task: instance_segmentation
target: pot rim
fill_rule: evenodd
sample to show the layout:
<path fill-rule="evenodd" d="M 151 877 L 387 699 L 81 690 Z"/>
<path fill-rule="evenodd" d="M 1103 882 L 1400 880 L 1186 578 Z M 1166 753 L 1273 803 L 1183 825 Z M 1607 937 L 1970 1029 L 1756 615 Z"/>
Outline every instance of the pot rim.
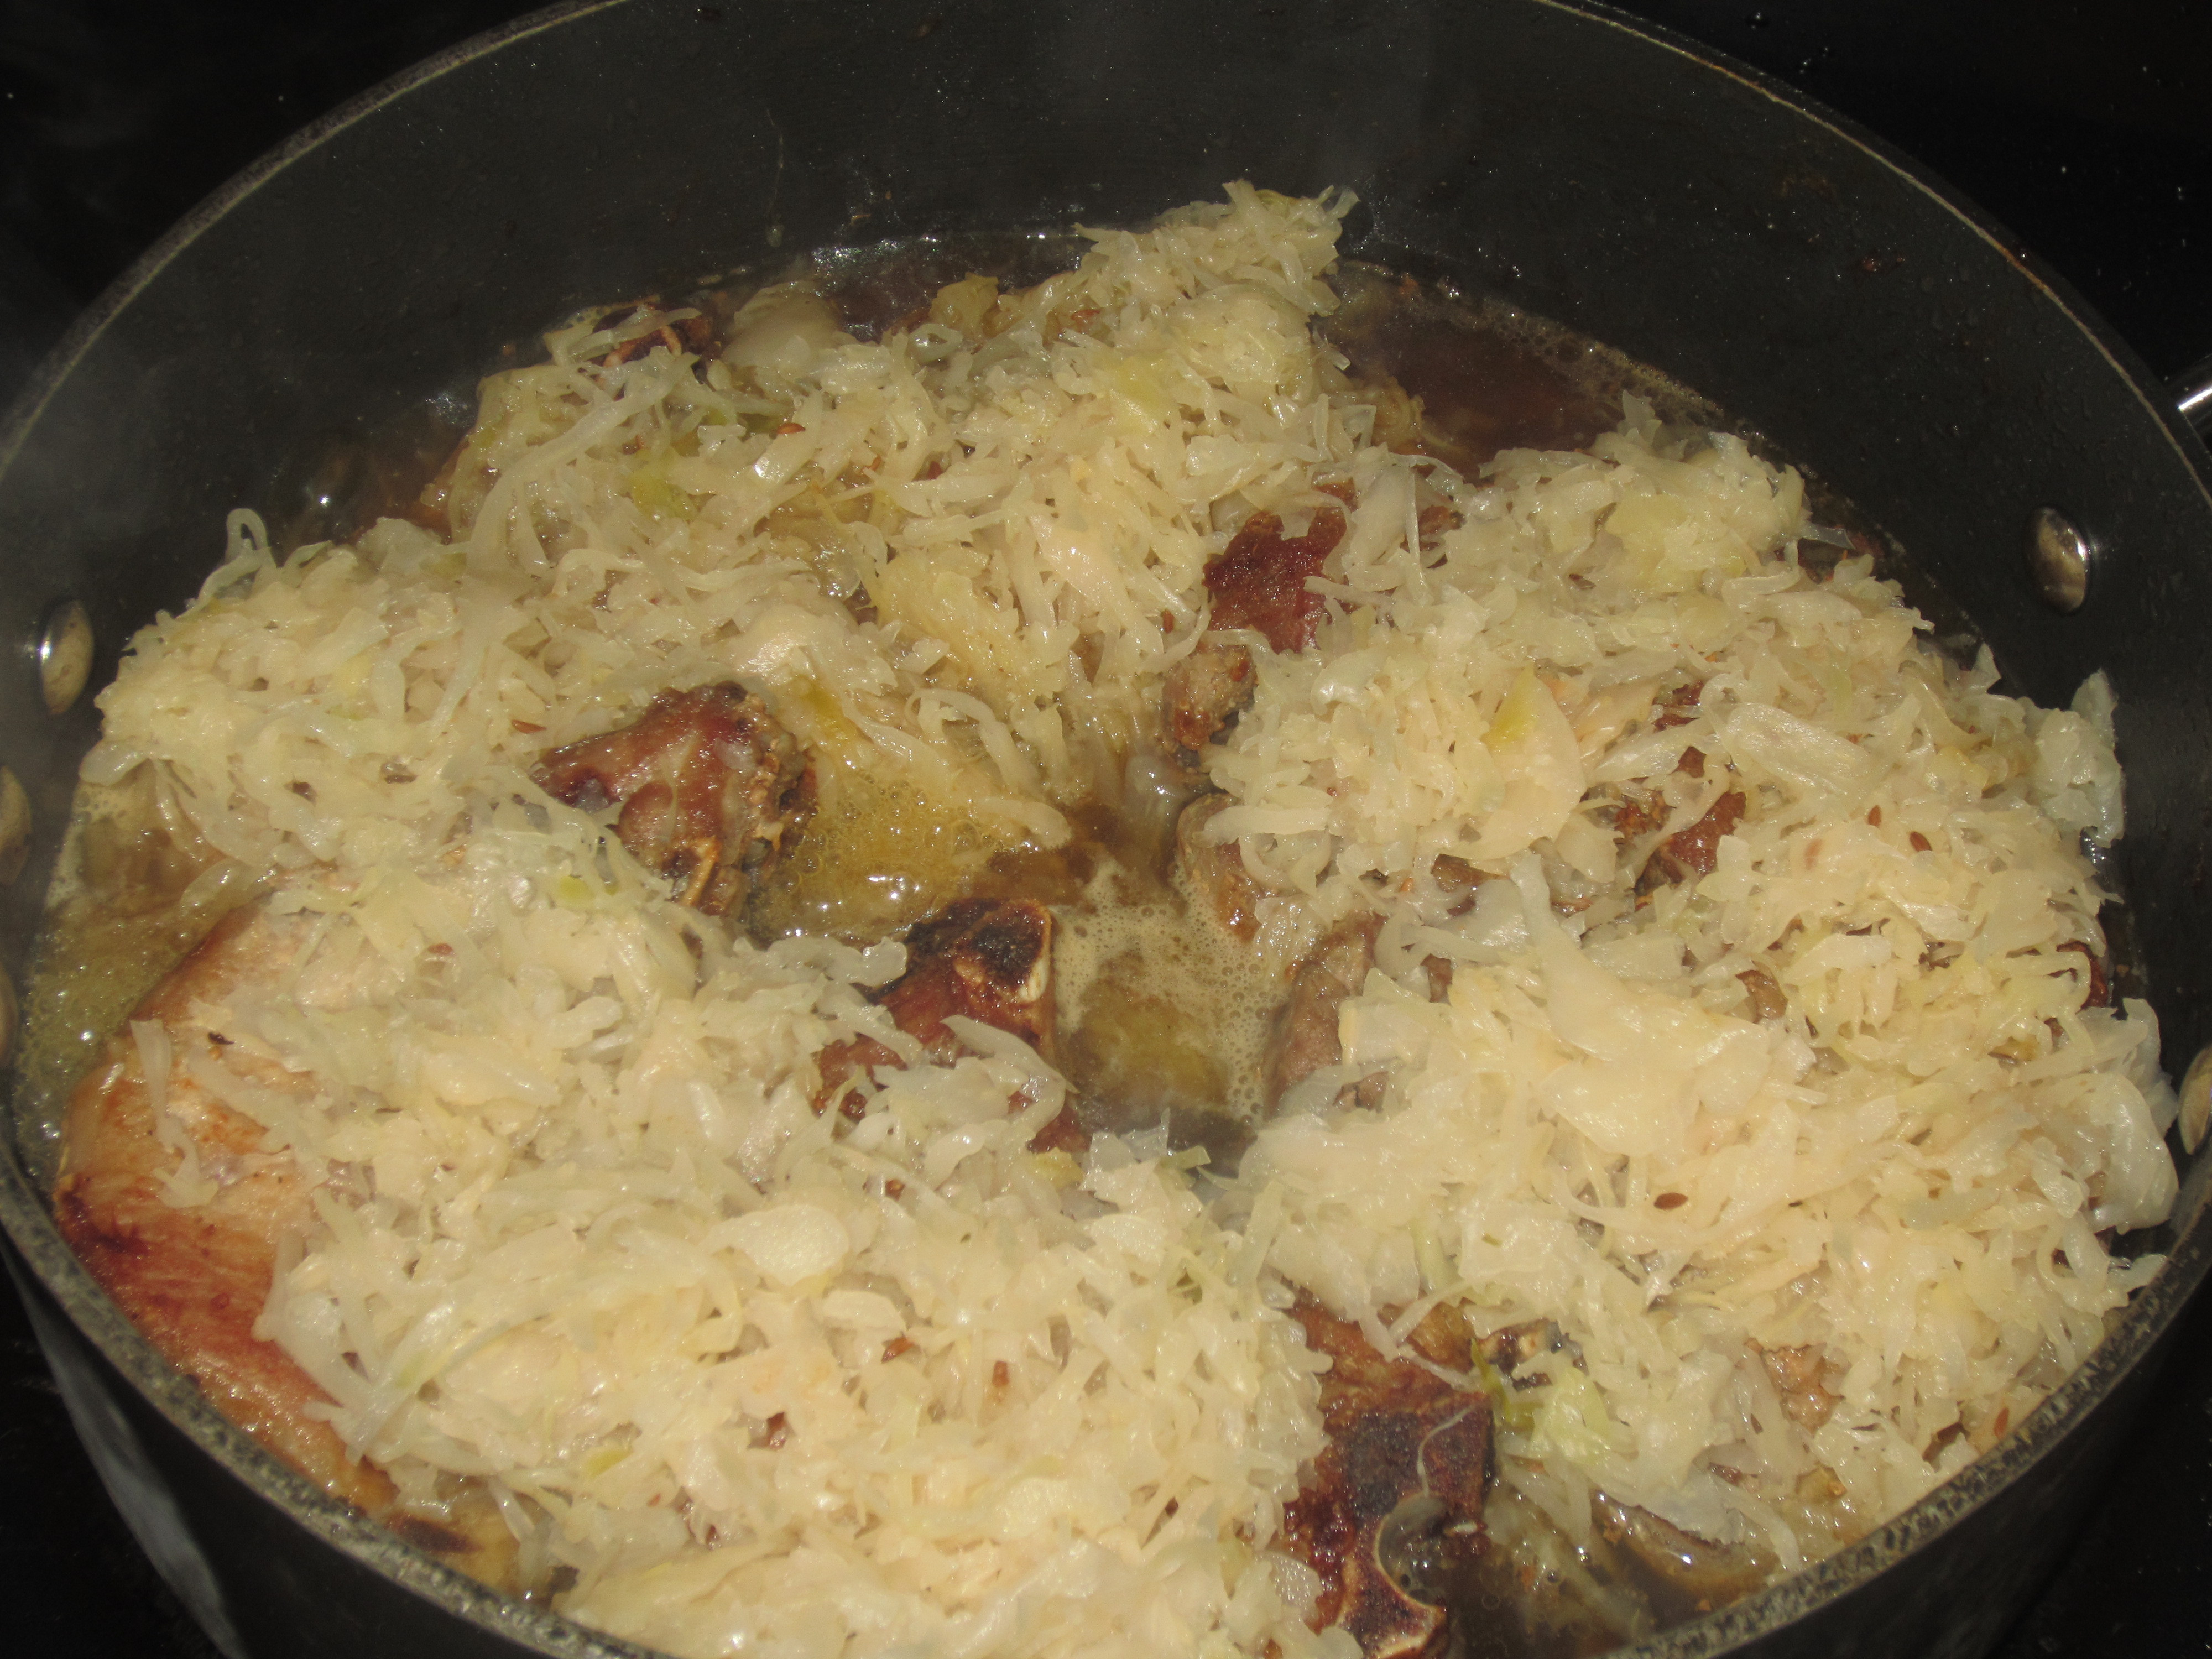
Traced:
<path fill-rule="evenodd" d="M 560 1659 L 664 1659 L 658 1651 L 591 1629 L 539 1605 L 506 1596 L 414 1548 L 290 1468 L 216 1409 L 191 1381 L 169 1364 L 99 1286 L 56 1230 L 46 1202 L 23 1168 L 11 1097 L 9 1143 L 0 1162 L 0 1231 L 83 1336 L 143 1399 L 236 1479 L 270 1499 L 313 1535 L 400 1586 L 483 1628 Z M 2174 1243 L 2156 1274 L 2115 1314 L 2092 1355 L 1990 1449 L 1863 1538 L 1724 1607 L 1613 1651 L 1623 1659 L 1713 1659 L 1870 1584 L 1886 1570 L 2002 1496 L 2094 1412 L 2162 1340 L 2212 1270 L 2212 1224 L 2206 1218 L 2212 1149 L 2188 1169 L 2168 1231 Z M 9 472 L 47 404 L 106 330 L 198 238 L 267 182 L 337 135 L 443 76 L 578 19 L 647 0 L 562 0 L 452 46 L 339 105 L 235 174 L 181 219 L 82 313 L 34 371 L 0 423 L 0 477 Z M 1623 31 L 1747 88 L 1859 149 L 1960 222 L 2019 271 L 2091 344 L 2156 421 L 2212 504 L 2212 457 L 2145 364 L 2068 283 L 1939 177 L 1877 136 L 1761 71 L 1664 27 L 1593 0 L 1517 0 Z"/>

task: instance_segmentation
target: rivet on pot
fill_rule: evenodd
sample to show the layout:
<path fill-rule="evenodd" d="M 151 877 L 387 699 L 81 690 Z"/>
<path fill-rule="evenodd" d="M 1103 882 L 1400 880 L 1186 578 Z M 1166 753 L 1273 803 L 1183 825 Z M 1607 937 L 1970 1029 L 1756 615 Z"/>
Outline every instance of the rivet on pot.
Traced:
<path fill-rule="evenodd" d="M 32 825 L 30 808 L 25 790 L 11 769 L 0 766 L 0 884 L 12 884 L 21 874 L 29 852 Z"/>
<path fill-rule="evenodd" d="M 94 635 L 87 612 L 81 602 L 70 598 L 56 603 L 48 611 L 37 645 L 38 666 L 44 700 L 50 713 L 59 714 L 70 708 L 82 692 L 89 677 L 94 656 Z"/>
<path fill-rule="evenodd" d="M 2055 610 L 2068 614 L 2080 609 L 2087 596 L 2094 548 L 2070 518 L 2051 507 L 2038 507 L 2028 518 L 2026 547 L 2031 578 L 2039 597 Z"/>
<path fill-rule="evenodd" d="M 2180 1083 L 2178 1126 L 2185 1151 L 2193 1153 L 2204 1140 L 2209 1123 L 2212 1124 L 2212 1045 L 2198 1052 Z"/>

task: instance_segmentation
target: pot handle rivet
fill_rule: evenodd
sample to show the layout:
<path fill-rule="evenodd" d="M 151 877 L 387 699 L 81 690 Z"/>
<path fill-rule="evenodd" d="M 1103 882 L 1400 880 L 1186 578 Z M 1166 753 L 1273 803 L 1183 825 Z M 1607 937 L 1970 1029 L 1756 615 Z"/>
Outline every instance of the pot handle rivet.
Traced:
<path fill-rule="evenodd" d="M 2055 507 L 2039 507 L 2028 515 L 2028 580 L 2035 582 L 2035 592 L 2054 611 L 2079 611 L 2088 594 L 2088 563 L 2093 549 L 2077 525 Z"/>
<path fill-rule="evenodd" d="M 21 872 L 29 853 L 32 827 L 31 813 L 27 793 L 12 770 L 0 765 L 0 885 L 12 884 Z"/>
<path fill-rule="evenodd" d="M 71 708 L 83 690 L 90 675 L 94 653 L 94 634 L 83 604 L 71 598 L 56 602 L 48 611 L 37 643 L 37 661 L 42 694 L 48 711 L 58 715 Z"/>
<path fill-rule="evenodd" d="M 2179 1103 L 2178 1127 L 2185 1152 L 2194 1152 L 2205 1138 L 2208 1125 L 2212 1125 L 2212 1044 L 2197 1053 L 2185 1074 L 2179 1090 Z"/>
<path fill-rule="evenodd" d="M 2027 522 L 2026 548 L 2030 575 L 2038 595 L 2052 608 L 2064 614 L 2078 611 L 2086 599 L 2094 548 L 2080 529 L 2067 515 L 2050 507 L 2035 508 Z"/>

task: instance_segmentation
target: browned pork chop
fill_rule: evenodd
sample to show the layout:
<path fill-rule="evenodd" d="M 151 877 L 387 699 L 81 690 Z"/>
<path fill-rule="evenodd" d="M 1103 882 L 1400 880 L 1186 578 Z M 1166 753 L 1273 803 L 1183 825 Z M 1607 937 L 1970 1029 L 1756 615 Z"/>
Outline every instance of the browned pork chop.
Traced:
<path fill-rule="evenodd" d="M 1421 1659 L 1449 1650 L 1453 1643 L 1447 1610 L 1407 1592 L 1389 1571 L 1414 1553 L 1427 1553 L 1429 1571 L 1453 1577 L 1479 1552 L 1491 1456 L 1491 1410 L 1486 1395 L 1455 1387 L 1412 1358 L 1384 1358 L 1356 1324 L 1337 1317 L 1308 1297 L 1292 1308 L 1311 1347 L 1334 1361 L 1322 1377 L 1321 1407 L 1328 1444 L 1316 1462 L 1313 1477 L 1285 1511 L 1285 1544 L 1316 1570 L 1324 1583 L 1312 1620 L 1317 1629 L 1340 1624 L 1370 1659 Z M 1463 1340 L 1448 1361 L 1441 1351 L 1428 1357 L 1463 1366 L 1470 1355 Z M 1413 1339 L 1417 1352 L 1449 1346 L 1422 1340 L 1438 1333 L 1425 1328 Z M 1425 1328 L 1450 1323 L 1445 1313 L 1424 1322 Z"/>
<path fill-rule="evenodd" d="M 1319 508 L 1304 535 L 1286 536 L 1279 517 L 1267 511 L 1252 515 L 1222 554 L 1206 564 L 1202 579 L 1213 601 L 1209 627 L 1217 629 L 1248 628 L 1259 631 L 1276 652 L 1297 652 L 1311 644 L 1326 610 L 1326 599 L 1307 587 L 1308 580 L 1321 574 L 1328 555 L 1341 540 L 1348 526 L 1343 513 L 1333 504 Z"/>
<path fill-rule="evenodd" d="M 212 1096 L 193 1073 L 205 1055 L 252 1087 L 282 1095 L 304 1096 L 314 1084 L 225 1038 L 220 1024 L 223 1005 L 240 986 L 272 983 L 285 974 L 310 936 L 311 918 L 276 915 L 263 902 L 233 913 L 140 1003 L 131 1018 L 160 1026 L 172 1050 L 158 1114 L 137 1040 L 126 1024 L 74 1093 L 63 1125 L 63 1161 L 52 1198 L 58 1229 L 102 1287 L 171 1364 L 195 1380 L 215 1407 L 293 1468 L 427 1551 L 495 1588 L 517 1589 L 515 1543 L 488 1493 L 465 1489 L 431 1516 L 401 1509 L 394 1484 L 374 1466 L 349 1457 L 337 1432 L 315 1412 L 329 1397 L 277 1345 L 255 1336 L 253 1326 L 269 1296 L 281 1245 L 304 1231 L 320 1174 L 305 1172 L 288 1152 L 264 1150 L 262 1126 Z M 166 1181 L 183 1161 L 183 1147 L 163 1143 L 163 1118 L 173 1140 L 188 1139 L 216 1191 L 205 1202 L 181 1207 L 164 1197 Z"/>
<path fill-rule="evenodd" d="M 1044 906 L 1028 901 L 970 898 L 956 902 L 909 930 L 904 941 L 908 953 L 907 970 L 874 996 L 901 1030 L 921 1040 L 931 1060 L 949 1066 L 965 1050 L 947 1020 L 962 1016 L 1018 1036 L 1049 1059 L 1055 1044 L 1055 1016 L 1051 967 L 1052 915 Z M 904 1064 L 890 1048 L 864 1036 L 832 1045 L 819 1058 L 823 1083 L 817 1109 L 836 1097 L 849 1079 L 864 1070 Z"/>
<path fill-rule="evenodd" d="M 1196 767 L 1200 751 L 1220 737 L 1251 702 L 1257 683 L 1249 647 L 1213 637 L 1219 630 L 1256 629 L 1276 652 L 1300 652 L 1311 643 L 1326 610 L 1326 599 L 1306 587 L 1346 533 L 1346 519 L 1335 505 L 1322 507 L 1304 536 L 1285 536 L 1279 516 L 1267 511 L 1254 514 L 1204 570 L 1203 581 L 1212 600 L 1207 630 L 1194 651 L 1174 665 L 1167 675 L 1163 702 L 1163 731 L 1169 752 L 1187 767 Z"/>
<path fill-rule="evenodd" d="M 1720 840 L 1733 832 L 1747 810 L 1747 798 L 1741 790 L 1732 789 L 1721 795 L 1698 821 L 1668 837 L 1656 850 L 1642 879 L 1648 885 L 1672 884 L 1711 873 L 1717 868 Z"/>
<path fill-rule="evenodd" d="M 1343 1002 L 1360 993 L 1373 962 L 1375 942 L 1382 925 L 1381 916 L 1370 913 L 1347 920 L 1326 934 L 1293 972 L 1289 995 L 1277 1015 L 1266 1055 L 1263 1097 L 1267 1111 L 1273 1112 L 1289 1090 L 1316 1071 L 1343 1060 L 1338 1019 Z M 1377 1073 L 1340 1091 L 1340 1104 L 1372 1106 L 1380 1097 L 1384 1075 Z"/>
<path fill-rule="evenodd" d="M 1176 829 L 1176 867 L 1188 900 L 1237 939 L 1249 942 L 1258 930 L 1258 902 L 1265 890 L 1251 878 L 1237 842 L 1214 843 L 1202 833 L 1213 818 L 1232 804 L 1229 794 L 1212 791 L 1194 799 L 1178 816 Z"/>
<path fill-rule="evenodd" d="M 630 726 L 549 750 L 537 769 L 541 787 L 568 805 L 594 811 L 620 802 L 617 834 L 635 858 L 672 878 L 678 901 L 715 915 L 738 909 L 803 822 L 811 804 L 811 775 L 803 751 L 760 703 L 732 682 L 660 695 Z"/>
<path fill-rule="evenodd" d="M 1164 727 L 1170 750 L 1185 766 L 1195 766 L 1200 751 L 1217 738 L 1253 701 L 1257 682 L 1249 649 L 1241 644 L 1225 643 L 1208 634 L 1168 672 L 1164 690 Z"/>

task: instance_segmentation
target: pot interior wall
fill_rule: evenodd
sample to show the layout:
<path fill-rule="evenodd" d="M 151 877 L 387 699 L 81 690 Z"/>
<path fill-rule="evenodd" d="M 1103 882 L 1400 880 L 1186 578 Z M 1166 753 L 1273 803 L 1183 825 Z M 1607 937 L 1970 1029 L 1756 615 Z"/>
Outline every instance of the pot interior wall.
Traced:
<path fill-rule="evenodd" d="M 301 449 L 363 433 L 499 364 L 499 350 L 585 303 L 684 289 L 737 267 L 769 273 L 796 249 L 927 234 L 1136 222 L 1239 177 L 1290 193 L 1346 184 L 1363 197 L 1350 250 L 1502 297 L 1615 345 L 1709 397 L 1859 505 L 1971 613 L 2021 691 L 2057 703 L 2100 665 L 2118 689 L 2130 822 L 2119 866 L 2176 1070 L 2203 1039 L 2204 828 L 2212 736 L 2200 657 L 2170 620 L 2212 612 L 2211 517 L 2192 445 L 2124 373 L 2135 365 L 1984 229 L 1884 157 L 1741 78 L 1589 13 L 1540 3 L 1038 5 L 993 0 L 954 8 L 896 3 L 842 7 L 608 5 L 523 29 L 325 125 L 166 243 L 64 351 L 0 459 L 0 638 L 27 642 L 52 604 L 74 596 L 90 611 L 104 682 L 131 629 L 187 599 L 219 554 L 228 509 L 262 505 Z M 0 756 L 31 793 L 33 855 L 0 915 L 0 958 L 21 985 L 77 760 L 97 730 L 90 700 L 51 717 L 27 667 L 0 679 Z M 2062 618 L 2033 599 L 2020 557 L 2023 521 L 2041 504 L 2067 510 L 2104 549 L 2088 606 Z M 6 1219 L 20 1242 L 43 1223 L 13 1200 Z M 18 1126 L 33 1163 L 51 1126 Z"/>

